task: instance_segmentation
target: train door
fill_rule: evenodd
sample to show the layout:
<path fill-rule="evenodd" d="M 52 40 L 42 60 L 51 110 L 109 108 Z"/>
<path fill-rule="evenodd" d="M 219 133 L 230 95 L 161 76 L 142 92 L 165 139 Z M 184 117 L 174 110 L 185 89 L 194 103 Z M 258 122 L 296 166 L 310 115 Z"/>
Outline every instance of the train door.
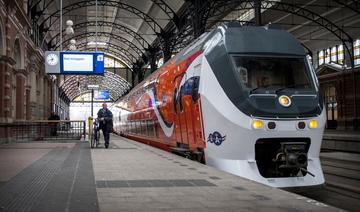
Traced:
<path fill-rule="evenodd" d="M 178 101 L 179 109 L 177 114 L 179 117 L 180 123 L 180 127 L 181 133 L 182 143 L 186 145 L 189 145 L 189 139 L 188 132 L 189 134 L 189 129 L 187 125 L 188 124 L 186 114 L 186 110 L 185 112 L 187 101 L 183 98 L 185 93 L 185 88 L 183 84 L 179 89 L 180 89 L 178 97 Z M 185 75 L 182 77 L 186 78 L 186 72 Z"/>
<path fill-rule="evenodd" d="M 179 98 L 178 93 L 180 92 L 180 88 L 176 85 L 179 85 L 181 81 L 181 77 L 183 76 L 183 73 L 177 76 L 176 76 L 174 80 L 175 88 L 173 96 L 174 115 L 174 119 L 175 129 L 174 128 L 175 134 L 175 138 L 177 143 L 182 143 L 183 139 L 182 138 L 182 132 L 181 128 L 182 128 L 180 120 L 180 111 Z"/>
<path fill-rule="evenodd" d="M 195 132 L 194 113 L 194 103 L 193 99 L 194 81 L 195 77 L 191 77 L 191 78 L 187 80 L 183 86 L 183 92 L 181 93 L 183 104 L 183 109 L 186 122 L 187 129 L 188 143 L 190 147 L 191 143 L 195 143 L 196 138 L 195 137 Z"/>

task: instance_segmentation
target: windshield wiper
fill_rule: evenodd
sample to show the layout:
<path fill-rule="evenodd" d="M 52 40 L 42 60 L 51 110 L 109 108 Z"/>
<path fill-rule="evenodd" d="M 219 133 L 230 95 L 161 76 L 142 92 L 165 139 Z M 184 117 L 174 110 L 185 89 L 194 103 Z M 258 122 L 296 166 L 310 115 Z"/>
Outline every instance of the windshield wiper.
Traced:
<path fill-rule="evenodd" d="M 292 84 L 294 85 L 291 85 L 284 87 L 276 89 L 275 92 L 276 94 L 281 91 L 289 88 L 294 88 L 298 86 L 297 84 Z"/>
<path fill-rule="evenodd" d="M 248 92 L 250 93 L 248 94 L 253 94 L 254 92 L 260 88 L 263 88 L 261 86 L 259 87 L 254 88 Z"/>
<path fill-rule="evenodd" d="M 276 90 L 275 91 L 276 94 L 281 91 L 289 88 L 294 88 L 302 86 L 306 86 L 310 84 L 304 83 L 302 84 L 294 84 L 280 88 Z"/>

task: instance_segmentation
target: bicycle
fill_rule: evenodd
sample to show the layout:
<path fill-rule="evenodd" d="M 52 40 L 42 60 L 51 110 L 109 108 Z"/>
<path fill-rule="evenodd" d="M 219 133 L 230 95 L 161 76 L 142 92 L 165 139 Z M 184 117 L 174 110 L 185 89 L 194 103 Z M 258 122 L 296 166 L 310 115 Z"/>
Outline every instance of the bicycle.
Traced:
<path fill-rule="evenodd" d="M 99 122 L 100 121 L 96 118 L 93 123 L 93 127 L 91 139 L 91 148 L 98 147 L 99 143 L 100 135 Z"/>

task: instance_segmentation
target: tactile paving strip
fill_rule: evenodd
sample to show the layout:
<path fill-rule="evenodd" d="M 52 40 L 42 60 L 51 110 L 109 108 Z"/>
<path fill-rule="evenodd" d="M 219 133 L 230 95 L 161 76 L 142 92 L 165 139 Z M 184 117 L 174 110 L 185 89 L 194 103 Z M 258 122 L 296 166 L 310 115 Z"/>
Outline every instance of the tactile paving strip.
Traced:
<path fill-rule="evenodd" d="M 62 149 L 55 149 L 51 151 L 40 159 L 35 162 L 20 173 L 1 187 L 0 192 L 0 206 L 2 210 L 7 211 L 22 211 L 26 212 L 31 210 L 32 206 L 36 203 L 39 197 L 53 177 L 58 173 L 61 168 L 62 164 L 68 155 L 71 149 L 60 148 Z"/>
<path fill-rule="evenodd" d="M 109 181 L 105 180 L 96 181 L 97 188 L 126 188 L 143 187 L 141 188 L 148 187 L 192 187 L 213 186 L 217 186 L 214 184 L 209 182 L 209 181 L 202 179 L 189 179 L 185 180 L 181 179 L 173 179 L 169 180 L 113 180 Z"/>

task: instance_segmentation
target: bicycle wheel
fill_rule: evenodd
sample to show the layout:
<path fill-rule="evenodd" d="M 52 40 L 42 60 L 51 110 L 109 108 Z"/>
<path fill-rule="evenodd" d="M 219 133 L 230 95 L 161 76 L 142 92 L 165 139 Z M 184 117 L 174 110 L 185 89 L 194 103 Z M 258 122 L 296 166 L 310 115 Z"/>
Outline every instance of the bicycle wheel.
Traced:
<path fill-rule="evenodd" d="M 94 148 L 95 147 L 96 137 L 95 138 L 96 134 L 93 130 L 90 143 L 91 144 L 91 148 Z"/>
<path fill-rule="evenodd" d="M 96 146 L 97 148 L 99 144 L 100 134 L 99 130 L 97 130 L 96 135 Z"/>

